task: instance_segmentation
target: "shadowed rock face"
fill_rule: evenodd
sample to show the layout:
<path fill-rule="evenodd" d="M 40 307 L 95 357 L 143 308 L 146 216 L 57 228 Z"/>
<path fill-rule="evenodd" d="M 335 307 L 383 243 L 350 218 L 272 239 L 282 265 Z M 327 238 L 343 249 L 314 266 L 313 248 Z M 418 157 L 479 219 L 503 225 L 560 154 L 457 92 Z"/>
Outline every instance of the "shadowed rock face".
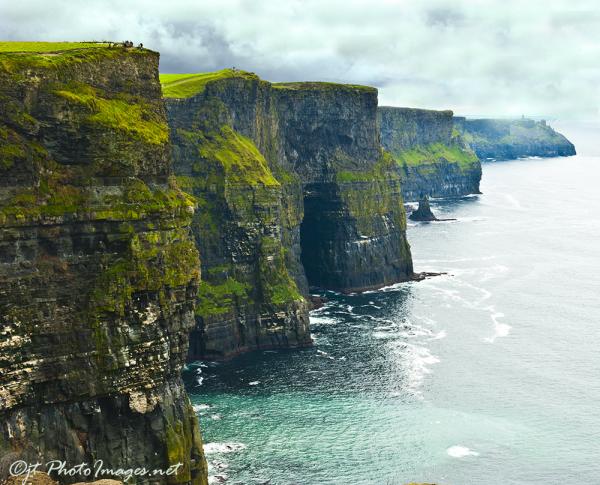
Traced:
<path fill-rule="evenodd" d="M 277 96 L 284 165 L 298 175 L 304 186 L 304 217 L 301 227 L 302 260 L 310 285 L 344 291 L 357 291 L 374 288 L 408 279 L 412 274 L 412 264 L 409 247 L 405 235 L 405 221 L 398 168 L 391 158 L 381 150 L 376 122 L 377 102 L 377 90 L 370 88 L 312 83 L 277 85 Z"/>
<path fill-rule="evenodd" d="M 206 484 L 206 466 L 196 417 L 185 393 L 180 376 L 188 346 L 188 332 L 194 326 L 193 307 L 198 284 L 198 253 L 188 231 L 194 204 L 171 179 L 171 157 L 166 119 L 158 81 L 158 54 L 144 50 L 93 48 L 50 55 L 0 54 L 0 284 L 0 474 L 15 459 L 46 462 L 54 458 L 74 465 L 99 459 L 111 467 L 164 469 L 181 461 L 180 473 L 158 482 Z M 61 477 L 70 483 L 90 479 L 83 476 Z"/>
<path fill-rule="evenodd" d="M 237 72 L 207 83 L 193 97 L 167 100 L 168 119 L 173 134 L 175 166 L 180 182 L 201 201 L 193 228 L 201 255 L 203 280 L 199 295 L 196 330 L 192 338 L 191 357 L 224 357 L 255 348 L 304 346 L 310 344 L 307 295 L 309 285 L 342 290 L 372 288 L 407 279 L 413 274 L 410 252 L 405 235 L 405 217 L 400 190 L 399 168 L 380 148 L 376 122 L 377 91 L 371 88 L 315 83 L 270 84 L 250 74 Z"/>
<path fill-rule="evenodd" d="M 574 145 L 565 137 L 553 129 L 543 121 L 536 121 L 529 119 L 506 120 L 490 119 L 478 119 L 468 120 L 463 117 L 455 117 L 455 124 L 466 141 L 482 160 L 489 159 L 506 160 L 532 156 L 545 157 L 568 156 L 576 154 Z"/>
<path fill-rule="evenodd" d="M 406 108 L 378 107 L 378 121 L 382 146 L 390 152 L 400 167 L 402 178 L 402 190 L 405 201 L 416 201 L 424 196 L 439 197 L 456 197 L 479 192 L 479 185 L 481 177 L 481 165 L 477 157 L 464 141 L 453 125 L 452 111 L 438 111 Z"/>

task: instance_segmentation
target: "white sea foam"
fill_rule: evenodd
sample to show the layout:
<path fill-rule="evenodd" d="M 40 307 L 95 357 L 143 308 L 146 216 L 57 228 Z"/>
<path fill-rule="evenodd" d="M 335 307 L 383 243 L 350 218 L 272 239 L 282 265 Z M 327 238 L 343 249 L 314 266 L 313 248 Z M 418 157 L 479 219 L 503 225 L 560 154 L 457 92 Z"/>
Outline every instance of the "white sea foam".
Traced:
<path fill-rule="evenodd" d="M 483 339 L 487 342 L 492 343 L 499 337 L 505 337 L 509 335 L 512 326 L 498 321 L 498 319 L 504 317 L 504 313 L 496 312 L 491 314 L 491 318 L 494 324 L 494 336 Z M 493 310 L 493 306 L 489 308 Z"/>
<path fill-rule="evenodd" d="M 211 443 L 206 443 L 203 447 L 205 454 L 225 453 L 229 453 L 238 452 L 242 450 L 246 449 L 247 446 L 243 443 L 233 442 L 219 443 L 213 442 Z"/>
<path fill-rule="evenodd" d="M 335 358 L 329 355 L 327 352 L 317 349 L 316 351 L 318 356 L 324 357 L 329 359 L 331 360 L 335 360 Z"/>
<path fill-rule="evenodd" d="M 513 195 L 509 194 L 505 194 L 505 197 L 510 204 L 511 204 L 512 208 L 519 210 L 523 210 L 523 208 L 521 204 L 518 199 L 516 199 Z"/>
<path fill-rule="evenodd" d="M 449 447 L 446 451 L 448 455 L 454 458 L 461 458 L 469 456 L 479 456 L 479 453 L 470 449 L 467 447 L 460 445 L 456 445 Z"/>
<path fill-rule="evenodd" d="M 218 473 L 220 474 L 213 475 L 209 475 L 208 480 L 208 484 L 211 485 L 221 484 L 226 483 L 229 477 L 226 474 L 222 473 Z"/>
<path fill-rule="evenodd" d="M 439 363 L 440 359 L 431 353 L 428 348 L 416 345 L 408 344 L 402 344 L 401 352 L 405 357 L 405 362 L 408 385 L 408 390 L 417 396 L 421 395 L 419 388 L 425 376 L 431 372 L 429 366 Z"/>
<path fill-rule="evenodd" d="M 193 409 L 196 413 L 197 412 L 204 410 L 210 409 L 211 406 L 207 404 L 195 404 L 197 405 L 193 405 Z"/>
<path fill-rule="evenodd" d="M 387 331 L 381 331 L 377 332 L 377 331 L 372 333 L 373 338 L 378 339 L 384 339 L 397 338 L 400 334 Z"/>
<path fill-rule="evenodd" d="M 429 340 L 439 340 L 444 338 L 448 335 L 447 334 L 445 330 L 441 330 L 441 331 L 432 336 Z"/>
<path fill-rule="evenodd" d="M 330 317 L 324 316 L 318 316 L 310 315 L 310 323 L 314 325 L 334 325 L 338 323 L 338 319 Z"/>

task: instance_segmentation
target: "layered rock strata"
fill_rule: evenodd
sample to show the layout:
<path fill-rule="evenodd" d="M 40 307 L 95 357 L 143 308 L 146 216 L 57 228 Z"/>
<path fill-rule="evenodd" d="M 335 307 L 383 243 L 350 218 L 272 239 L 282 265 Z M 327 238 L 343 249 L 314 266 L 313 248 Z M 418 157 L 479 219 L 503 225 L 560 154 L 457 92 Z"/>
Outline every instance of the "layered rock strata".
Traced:
<path fill-rule="evenodd" d="M 33 463 L 59 459 L 73 465 L 101 460 L 109 467 L 164 469 L 182 463 L 175 475 L 138 478 L 137 482 L 206 484 L 206 467 L 197 420 L 179 377 L 188 349 L 188 333 L 194 324 L 194 306 L 199 276 L 198 253 L 188 231 L 194 202 L 179 189 L 172 175 L 169 133 L 158 78 L 158 54 L 146 50 L 92 46 L 45 53 L 20 52 L 0 54 L 0 469 L 6 474 L 8 464 L 19 459 Z M 60 478 L 68 482 L 86 481 L 93 478 L 77 475 Z"/>
<path fill-rule="evenodd" d="M 453 111 L 437 111 L 407 108 L 381 107 L 378 110 L 378 121 L 382 146 L 390 152 L 400 167 L 402 175 L 402 192 L 406 201 L 416 201 L 425 196 L 436 197 L 455 197 L 478 193 L 481 176 L 481 165 L 477 156 L 466 144 L 463 138 L 453 124 Z"/>
<path fill-rule="evenodd" d="M 194 223 L 194 232 L 201 255 L 203 280 L 199 294 L 196 331 L 192 339 L 191 358 L 222 357 L 257 348 L 304 346 L 310 344 L 307 295 L 309 285 L 345 291 L 378 287 L 407 279 L 413 274 L 410 252 L 405 235 L 405 219 L 397 164 L 380 149 L 376 121 L 377 92 L 373 88 L 322 83 L 269 84 L 250 73 L 228 70 L 204 75 L 165 75 L 163 85 L 174 144 L 175 166 L 180 182 L 199 200 L 200 208 Z"/>

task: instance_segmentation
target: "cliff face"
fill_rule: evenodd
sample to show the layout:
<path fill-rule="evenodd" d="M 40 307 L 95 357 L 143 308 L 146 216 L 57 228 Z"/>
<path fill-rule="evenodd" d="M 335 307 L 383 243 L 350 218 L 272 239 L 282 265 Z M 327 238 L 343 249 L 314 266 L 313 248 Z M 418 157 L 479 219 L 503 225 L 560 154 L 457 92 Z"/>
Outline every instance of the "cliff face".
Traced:
<path fill-rule="evenodd" d="M 221 357 L 256 348 L 310 345 L 307 296 L 308 284 L 334 289 L 351 290 L 379 286 L 406 279 L 413 273 L 410 252 L 405 236 L 405 222 L 397 166 L 380 150 L 376 126 L 377 91 L 370 88 L 313 83 L 271 85 L 244 71 L 226 71 L 187 77 L 166 75 L 163 83 L 174 144 L 175 166 L 180 181 L 200 200 L 200 208 L 193 228 L 202 260 L 203 281 L 199 294 L 196 331 L 192 339 L 191 357 Z"/>
<path fill-rule="evenodd" d="M 378 112 L 378 121 L 382 146 L 392 154 L 402 171 L 402 190 L 405 200 L 416 201 L 424 196 L 439 197 L 455 197 L 479 192 L 479 185 L 481 177 L 481 165 L 477 157 L 464 141 L 453 125 L 452 112 L 390 107 L 379 107 Z"/>
<path fill-rule="evenodd" d="M 17 458 L 31 462 L 58 459 L 73 465 L 102 459 L 107 467 L 165 469 L 181 461 L 177 474 L 157 481 L 173 483 L 206 483 L 206 468 L 197 421 L 179 377 L 187 351 L 188 333 L 194 324 L 193 312 L 199 274 L 197 250 L 188 233 L 194 204 L 177 186 L 171 176 L 171 158 L 166 120 L 158 79 L 158 54 L 140 49 L 94 47 L 49 54 L 0 53 L 0 473 Z M 67 481 L 90 480 L 82 475 L 62 478 Z"/>
<path fill-rule="evenodd" d="M 468 120 L 462 117 L 455 117 L 455 124 L 467 142 L 482 160 L 489 159 L 505 160 L 533 156 L 545 157 L 568 156 L 576 154 L 574 145 L 561 134 L 557 132 L 543 121 L 536 121 L 529 119 L 508 120 L 488 119 L 480 119 Z"/>
<path fill-rule="evenodd" d="M 352 291 L 378 287 L 407 279 L 412 273 L 412 262 L 405 232 L 405 214 L 403 208 L 399 173 L 392 159 L 381 150 L 377 127 L 377 91 L 373 88 L 322 83 L 293 83 L 275 85 L 282 149 L 282 165 L 299 176 L 304 188 L 304 217 L 301 227 L 302 260 L 310 284 L 329 289 Z"/>
<path fill-rule="evenodd" d="M 200 85 L 191 97 L 167 98 L 167 110 L 173 138 L 175 167 L 180 183 L 199 200 L 199 209 L 194 219 L 193 230 L 201 255 L 203 280 L 198 293 L 197 326 L 191 337 L 190 358 L 221 358 L 257 348 L 292 347 L 310 345 L 308 313 L 309 306 L 303 295 L 307 292 L 307 284 L 299 259 L 299 226 L 302 215 L 301 187 L 298 179 L 282 171 L 277 162 L 277 127 L 270 85 L 249 74 L 226 70 L 214 79 L 199 76 Z"/>

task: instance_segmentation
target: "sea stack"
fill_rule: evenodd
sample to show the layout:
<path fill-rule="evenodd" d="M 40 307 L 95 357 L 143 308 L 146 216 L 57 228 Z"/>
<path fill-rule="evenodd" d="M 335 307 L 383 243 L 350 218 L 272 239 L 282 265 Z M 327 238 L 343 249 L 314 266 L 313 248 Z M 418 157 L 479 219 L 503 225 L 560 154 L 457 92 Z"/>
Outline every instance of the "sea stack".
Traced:
<path fill-rule="evenodd" d="M 429 203 L 428 197 L 424 195 L 419 201 L 419 205 L 417 210 L 412 212 L 409 217 L 411 220 L 416 221 L 428 222 L 429 221 L 436 221 L 438 220 L 435 216 L 431 210 Z"/>

